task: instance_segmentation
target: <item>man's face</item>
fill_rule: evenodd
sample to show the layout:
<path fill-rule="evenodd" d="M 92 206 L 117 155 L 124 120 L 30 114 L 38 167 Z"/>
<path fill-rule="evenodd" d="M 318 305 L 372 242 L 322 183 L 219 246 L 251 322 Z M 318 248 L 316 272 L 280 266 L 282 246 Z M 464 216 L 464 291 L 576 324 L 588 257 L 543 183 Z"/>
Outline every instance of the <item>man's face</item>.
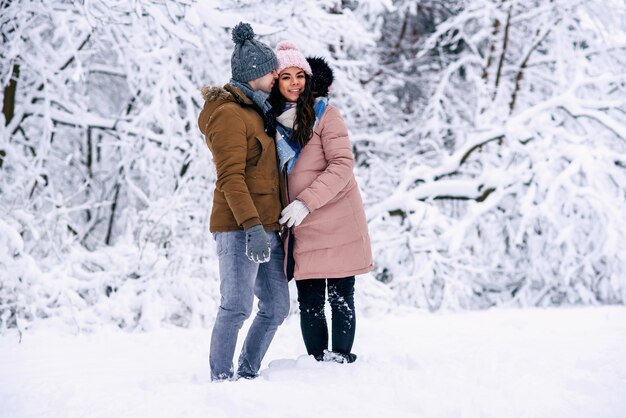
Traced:
<path fill-rule="evenodd" d="M 261 77 L 250 81 L 247 83 L 255 90 L 260 90 L 267 93 L 270 93 L 274 85 L 275 81 L 278 77 L 276 70 L 274 70 L 268 73 Z"/>

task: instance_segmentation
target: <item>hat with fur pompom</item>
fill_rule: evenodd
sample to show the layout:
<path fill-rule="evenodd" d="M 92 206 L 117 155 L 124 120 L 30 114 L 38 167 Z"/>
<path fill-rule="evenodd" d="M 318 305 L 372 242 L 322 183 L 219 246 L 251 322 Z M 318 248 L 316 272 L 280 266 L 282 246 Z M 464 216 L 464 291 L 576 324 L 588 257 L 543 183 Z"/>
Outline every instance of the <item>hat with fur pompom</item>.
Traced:
<path fill-rule="evenodd" d="M 291 41 L 280 41 L 276 47 L 276 53 L 278 60 L 278 65 L 277 72 L 280 73 L 286 68 L 293 67 L 301 68 L 304 72 L 310 76 L 312 75 L 312 70 L 304 56 Z"/>

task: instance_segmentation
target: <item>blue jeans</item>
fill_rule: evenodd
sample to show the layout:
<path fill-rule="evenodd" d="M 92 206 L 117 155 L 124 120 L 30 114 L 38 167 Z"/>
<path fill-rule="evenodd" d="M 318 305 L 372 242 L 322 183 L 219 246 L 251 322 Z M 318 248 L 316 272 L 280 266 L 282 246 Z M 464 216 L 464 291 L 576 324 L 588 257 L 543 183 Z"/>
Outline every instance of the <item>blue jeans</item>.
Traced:
<path fill-rule="evenodd" d="M 269 262 L 258 264 L 248 259 L 245 253 L 245 231 L 235 231 L 233 232 L 218 232 L 213 234 L 216 241 L 219 261 L 221 302 L 212 333 L 209 360 L 212 380 L 232 379 L 234 373 L 233 360 L 238 334 L 244 322 L 251 315 L 255 294 L 259 300 L 258 311 L 248 332 L 239 358 L 237 375 L 247 377 L 253 377 L 257 375 L 261 362 L 278 327 L 288 315 L 290 302 L 288 284 L 284 271 L 284 253 L 281 240 L 277 232 L 266 232 L 271 246 L 271 257 Z"/>

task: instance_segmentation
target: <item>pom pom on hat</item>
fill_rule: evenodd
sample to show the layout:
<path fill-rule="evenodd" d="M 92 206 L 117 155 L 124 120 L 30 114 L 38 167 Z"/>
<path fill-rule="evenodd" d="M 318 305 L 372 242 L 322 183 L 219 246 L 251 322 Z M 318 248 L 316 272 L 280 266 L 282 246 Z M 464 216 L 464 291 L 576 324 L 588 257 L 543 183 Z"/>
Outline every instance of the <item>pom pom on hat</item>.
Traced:
<path fill-rule="evenodd" d="M 304 56 L 292 42 L 284 40 L 277 44 L 276 49 L 276 53 L 278 60 L 278 65 L 277 72 L 280 73 L 286 68 L 293 67 L 301 68 L 304 72 L 310 76 L 312 75 L 312 71 L 307 61 Z"/>
<path fill-rule="evenodd" d="M 284 40 L 282 41 L 281 41 L 277 44 L 276 49 L 277 51 L 290 50 L 298 50 L 296 46 L 292 42 Z"/>
<path fill-rule="evenodd" d="M 232 31 L 232 39 L 235 44 L 243 44 L 247 40 L 252 40 L 255 35 L 253 30 L 250 24 L 241 22 L 235 26 Z"/>

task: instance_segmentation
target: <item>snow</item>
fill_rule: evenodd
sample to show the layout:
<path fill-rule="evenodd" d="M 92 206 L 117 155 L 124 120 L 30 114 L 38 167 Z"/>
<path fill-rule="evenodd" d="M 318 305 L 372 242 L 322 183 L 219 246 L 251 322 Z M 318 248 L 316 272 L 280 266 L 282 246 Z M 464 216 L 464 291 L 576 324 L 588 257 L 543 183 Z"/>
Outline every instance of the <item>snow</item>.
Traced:
<path fill-rule="evenodd" d="M 372 417 L 626 417 L 626 194 L 626 74 L 624 62 L 626 6 L 616 0 L 515 2 L 508 30 L 493 31 L 496 18 L 503 22 L 508 12 L 490 1 L 460 2 L 449 10 L 432 0 L 421 2 L 419 17 L 413 0 L 313 1 L 286 8 L 284 2 L 199 1 L 171 2 L 147 0 L 125 7 L 120 1 L 103 0 L 48 7 L 43 1 L 2 3 L 2 18 L 7 22 L 0 71 L 3 86 L 16 81 L 14 107 L 0 114 L 0 417 Z M 231 28 L 240 21 L 250 22 L 261 40 L 272 46 L 288 38 L 306 54 L 326 57 L 336 73 L 331 98 L 344 117 L 355 147 L 355 170 L 367 212 L 376 270 L 360 279 L 355 292 L 359 311 L 355 364 L 317 363 L 304 355 L 292 282 L 292 312 L 271 346 L 257 380 L 211 384 L 207 362 L 211 326 L 220 299 L 217 260 L 209 226 L 215 174 L 209 151 L 197 127 L 202 85 L 222 85 L 230 78 Z"/>
<path fill-rule="evenodd" d="M 210 383 L 207 363 L 210 329 L 159 328 L 145 333 L 131 333 L 104 327 L 92 333 L 75 335 L 52 323 L 41 323 L 20 336 L 13 330 L 0 337 L 0 417 L 235 417 L 353 417 L 374 416 L 397 417 L 626 417 L 626 307 L 589 307 L 585 308 L 505 310 L 431 314 L 416 310 L 396 309 L 386 313 L 363 313 L 359 316 L 354 351 L 360 356 L 355 364 L 318 363 L 304 354 L 297 314 L 288 318 L 277 334 L 264 361 L 259 379 Z"/>

